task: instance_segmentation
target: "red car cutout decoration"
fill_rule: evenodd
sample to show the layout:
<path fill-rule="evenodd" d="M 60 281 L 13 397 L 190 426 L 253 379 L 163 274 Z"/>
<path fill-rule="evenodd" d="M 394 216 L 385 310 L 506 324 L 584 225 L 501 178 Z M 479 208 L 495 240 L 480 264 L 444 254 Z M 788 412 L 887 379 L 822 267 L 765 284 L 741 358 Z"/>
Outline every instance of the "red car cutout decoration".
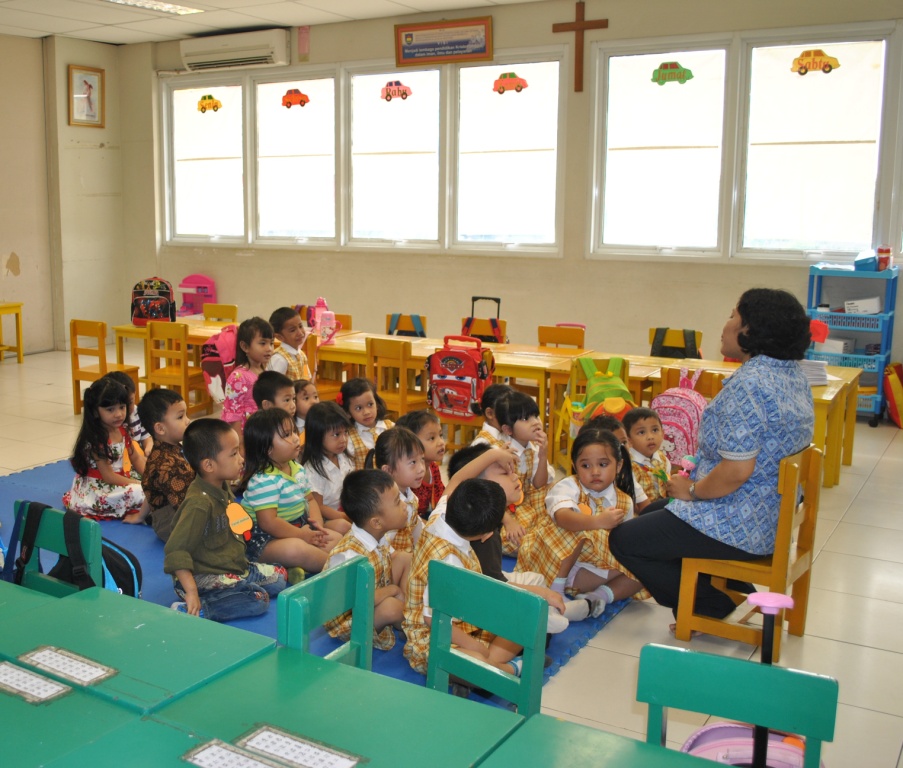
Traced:
<path fill-rule="evenodd" d="M 388 102 L 395 98 L 407 99 L 412 93 L 411 88 L 396 80 L 387 82 L 386 86 L 381 89 L 381 98 Z"/>
<path fill-rule="evenodd" d="M 503 73 L 494 83 L 493 90 L 501 95 L 507 90 L 513 90 L 519 93 L 529 85 L 526 80 L 517 76 L 514 72 Z"/>
<path fill-rule="evenodd" d="M 310 101 L 309 97 L 298 89 L 288 89 L 282 99 L 282 106 L 289 108 L 294 105 L 304 106 Z"/>

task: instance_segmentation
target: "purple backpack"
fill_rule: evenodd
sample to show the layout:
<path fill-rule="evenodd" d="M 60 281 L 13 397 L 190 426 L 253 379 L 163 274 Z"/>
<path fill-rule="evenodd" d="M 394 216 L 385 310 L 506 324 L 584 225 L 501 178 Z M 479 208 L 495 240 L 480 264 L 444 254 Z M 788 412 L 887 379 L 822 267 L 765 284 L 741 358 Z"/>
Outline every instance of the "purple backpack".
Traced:
<path fill-rule="evenodd" d="M 708 403 L 703 396 L 693 389 L 702 371 L 696 371 L 692 378 L 688 377 L 688 369 L 681 367 L 680 386 L 666 390 L 652 399 L 650 406 L 658 415 L 661 421 L 664 434 L 664 440 L 662 447 L 672 464 L 679 464 L 685 456 L 694 456 L 697 450 L 699 429 L 701 424 L 702 413 Z"/>

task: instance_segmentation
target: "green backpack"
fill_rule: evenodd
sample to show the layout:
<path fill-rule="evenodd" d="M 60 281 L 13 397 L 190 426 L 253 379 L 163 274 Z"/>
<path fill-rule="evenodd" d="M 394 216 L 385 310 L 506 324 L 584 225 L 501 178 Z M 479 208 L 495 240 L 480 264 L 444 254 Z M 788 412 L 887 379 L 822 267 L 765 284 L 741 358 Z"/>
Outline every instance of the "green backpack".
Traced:
<path fill-rule="evenodd" d="M 600 371 L 591 357 L 579 357 L 579 362 L 587 379 L 583 405 L 583 418 L 584 424 L 596 416 L 609 415 L 621 419 L 625 413 L 635 406 L 630 391 L 621 377 L 624 362 L 622 358 L 614 357 L 609 360 L 607 371 Z"/>

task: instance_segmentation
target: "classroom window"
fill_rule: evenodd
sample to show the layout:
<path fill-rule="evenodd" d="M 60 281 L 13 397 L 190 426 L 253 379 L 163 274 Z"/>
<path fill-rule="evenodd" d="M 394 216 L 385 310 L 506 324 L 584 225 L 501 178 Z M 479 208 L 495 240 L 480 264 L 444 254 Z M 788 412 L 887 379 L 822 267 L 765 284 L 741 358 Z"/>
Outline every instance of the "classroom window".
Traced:
<path fill-rule="evenodd" d="M 601 244 L 671 248 L 713 249 L 718 248 L 726 53 L 724 49 L 658 52 L 653 54 L 612 56 L 607 60 L 606 115 L 603 156 L 602 215 Z"/>
<path fill-rule="evenodd" d="M 872 246 L 875 213 L 884 72 L 884 41 L 838 43 L 816 42 L 786 46 L 761 46 L 752 49 L 742 246 L 747 249 L 854 252 Z"/>
<path fill-rule="evenodd" d="M 494 243 L 552 244 L 556 243 L 556 219 L 559 113 L 559 61 L 467 67 L 459 70 L 459 110 L 455 241 L 463 243 L 485 242 Z"/>
<path fill-rule="evenodd" d="M 437 241 L 439 237 L 439 186 L 440 76 L 438 70 L 359 74 L 351 76 L 351 239 L 401 241 L 408 240 Z"/>
<path fill-rule="evenodd" d="M 177 236 L 234 237 L 245 235 L 244 199 L 243 112 L 243 93 L 240 85 L 210 86 L 173 89 L 171 106 L 172 132 L 172 161 L 173 233 Z"/>
<path fill-rule="evenodd" d="M 258 236 L 265 238 L 334 238 L 336 234 L 335 193 L 335 86 L 333 77 L 272 83 L 258 83 L 256 89 L 257 123 L 257 200 Z"/>

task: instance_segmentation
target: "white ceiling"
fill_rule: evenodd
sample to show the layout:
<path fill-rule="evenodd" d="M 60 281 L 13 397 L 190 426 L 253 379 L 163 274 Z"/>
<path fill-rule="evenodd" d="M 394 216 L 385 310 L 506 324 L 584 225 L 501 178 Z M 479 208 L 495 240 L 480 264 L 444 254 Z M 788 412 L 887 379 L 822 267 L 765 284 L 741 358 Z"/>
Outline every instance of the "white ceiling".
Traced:
<path fill-rule="evenodd" d="M 175 4 L 204 10 L 200 13 L 180 16 L 110 3 L 105 0 L 0 0 L 0 34 L 38 38 L 53 35 L 117 44 L 165 41 L 212 34 L 221 31 L 246 31 L 252 29 L 311 25 L 457 9 L 474 9 L 479 14 L 498 6 L 539 0 L 183 0 L 167 0 Z"/>

